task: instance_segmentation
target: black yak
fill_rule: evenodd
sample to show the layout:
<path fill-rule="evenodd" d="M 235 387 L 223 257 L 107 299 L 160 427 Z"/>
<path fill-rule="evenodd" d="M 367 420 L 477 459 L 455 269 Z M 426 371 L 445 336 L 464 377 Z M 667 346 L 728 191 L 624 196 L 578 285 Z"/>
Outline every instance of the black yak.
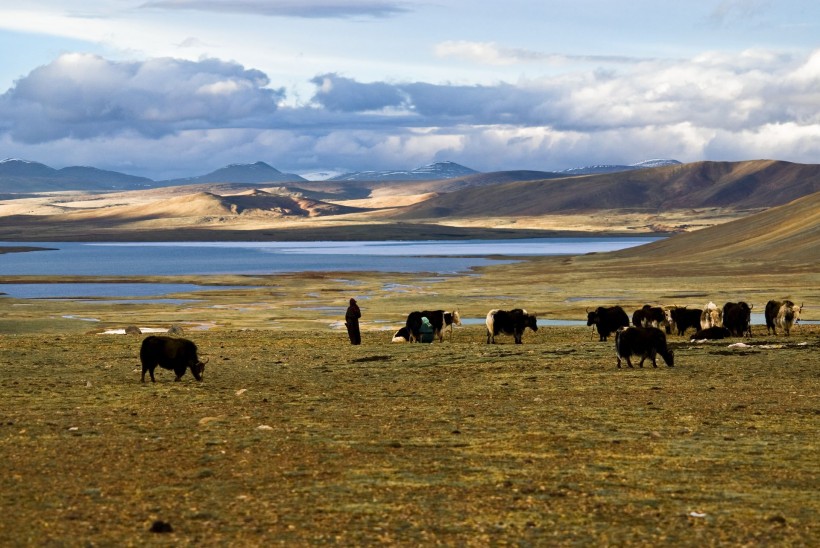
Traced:
<path fill-rule="evenodd" d="M 653 367 L 657 367 L 656 357 L 659 353 L 669 367 L 674 367 L 674 353 L 668 350 L 666 336 L 662 330 L 654 327 L 625 327 L 617 330 L 615 334 L 615 342 L 617 362 L 617 367 L 621 369 L 621 360 L 625 359 L 628 367 L 633 368 L 630 358 L 633 354 L 641 357 L 638 367 L 642 367 L 647 357 L 651 359 Z"/>
<path fill-rule="evenodd" d="M 595 325 L 599 334 L 599 341 L 606 341 L 609 335 L 614 332 L 620 327 L 629 327 L 629 319 L 625 311 L 619 306 L 612 307 L 599 307 L 595 310 L 588 313 L 588 318 L 587 325 L 591 326 Z"/>
<path fill-rule="evenodd" d="M 728 328 L 715 326 L 699 330 L 691 337 L 690 341 L 707 340 L 717 340 L 727 338 L 731 336 L 731 333 Z"/>
<path fill-rule="evenodd" d="M 494 309 L 488 312 L 485 322 L 487 329 L 487 343 L 495 343 L 495 335 L 503 334 L 513 335 L 515 344 L 522 344 L 522 338 L 524 330 L 528 327 L 533 331 L 538 331 L 536 315 L 527 313 L 527 311 L 522 309 L 514 309 L 509 311 Z"/>
<path fill-rule="evenodd" d="M 164 369 L 173 370 L 176 375 L 175 381 L 179 381 L 186 369 L 190 369 L 196 380 L 201 381 L 206 362 L 201 362 L 197 355 L 197 347 L 192 341 L 182 338 L 152 335 L 145 338 L 142 343 L 140 350 L 140 358 L 142 365 L 142 371 L 141 382 L 145 382 L 146 371 L 150 374 L 151 381 L 155 383 L 154 372 L 157 365 Z"/>

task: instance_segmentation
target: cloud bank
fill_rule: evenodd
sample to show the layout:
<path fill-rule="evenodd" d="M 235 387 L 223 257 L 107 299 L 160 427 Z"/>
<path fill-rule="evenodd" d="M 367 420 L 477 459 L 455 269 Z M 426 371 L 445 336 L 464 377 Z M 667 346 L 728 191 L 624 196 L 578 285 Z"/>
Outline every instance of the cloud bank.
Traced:
<path fill-rule="evenodd" d="M 241 14 L 250 14 L 277 17 L 292 17 L 318 19 L 325 18 L 374 17 L 380 18 L 393 16 L 410 11 L 406 3 L 384 0 L 283 0 L 279 1 L 261 0 L 157 0 L 145 3 L 141 7 L 170 10 L 191 10 Z"/>
<path fill-rule="evenodd" d="M 302 106 L 282 106 L 286 94 L 262 72 L 216 59 L 189 61 L 168 58 L 119 63 L 92 55 L 68 54 L 30 72 L 0 97 L 0 147 L 10 155 L 36 159 L 66 157 L 65 164 L 78 163 L 79 150 L 92 158 L 81 158 L 86 163 L 155 177 L 197 174 L 231 162 L 265 160 L 280 169 L 298 172 L 335 168 L 348 170 L 410 168 L 439 160 L 453 160 L 483 171 L 510 169 L 558 169 L 599 162 L 628 163 L 654 157 L 672 157 L 680 160 L 773 158 L 814 163 L 820 155 L 820 50 L 801 57 L 763 51 L 747 51 L 739 54 L 705 53 L 688 60 L 632 60 L 616 69 L 595 69 L 487 85 L 416 82 L 364 82 L 332 72 L 314 76 L 312 100 Z"/>
<path fill-rule="evenodd" d="M 32 144 L 66 138 L 82 140 L 131 132 L 150 139 L 192 128 L 229 126 L 256 118 L 268 116 L 275 112 L 284 92 L 266 88 L 269 78 L 259 71 L 245 69 L 237 64 L 212 59 L 195 62 L 172 59 L 154 59 L 143 62 L 114 62 L 89 54 L 65 54 L 50 64 L 36 69 L 20 80 L 0 98 L 0 117 L 3 129 L 15 140 Z"/>

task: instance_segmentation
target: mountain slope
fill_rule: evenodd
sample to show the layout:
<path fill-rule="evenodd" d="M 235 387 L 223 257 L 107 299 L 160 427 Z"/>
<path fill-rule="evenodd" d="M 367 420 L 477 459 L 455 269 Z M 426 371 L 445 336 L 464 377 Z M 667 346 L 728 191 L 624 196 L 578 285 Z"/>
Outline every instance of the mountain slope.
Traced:
<path fill-rule="evenodd" d="M 147 178 L 134 176 L 85 166 L 70 166 L 58 170 L 41 163 L 17 159 L 8 159 L 0 161 L 0 192 L 16 193 L 35 192 L 46 192 L 79 189 L 83 190 L 102 191 L 143 188 L 151 185 L 153 181 Z"/>
<path fill-rule="evenodd" d="M 807 165 L 776 161 L 760 160 L 743 162 L 703 162 L 597 175 L 513 183 L 464 189 L 438 196 L 422 203 L 407 207 L 394 215 L 398 219 L 416 219 L 450 217 L 517 216 L 534 216 L 560 212 L 578 212 L 611 209 L 663 210 L 714 207 L 745 209 L 763 208 L 781 204 L 820 190 L 820 165 Z"/>
<path fill-rule="evenodd" d="M 780 206 L 724 224 L 688 233 L 681 234 L 645 245 L 611 253 L 611 257 L 657 261 L 664 260 L 687 264 L 693 261 L 714 263 L 716 273 L 725 262 L 740 261 L 749 266 L 776 262 L 781 263 L 786 262 L 816 270 L 820 260 L 820 191 Z"/>
<path fill-rule="evenodd" d="M 60 217 L 67 221 L 75 221 L 79 220 L 123 223 L 148 219 L 194 219 L 214 217 L 313 217 L 325 215 L 337 215 L 358 211 L 356 209 L 323 202 L 296 195 L 270 193 L 259 190 L 252 190 L 241 194 L 222 196 L 208 192 L 198 192 L 191 194 L 176 195 L 169 198 L 162 198 L 139 204 L 115 206 L 66 213 Z"/>
<path fill-rule="evenodd" d="M 305 179 L 295 174 L 284 173 L 274 168 L 268 164 L 262 161 L 251 164 L 232 164 L 203 175 L 194 177 L 162 181 L 158 182 L 158 186 L 169 186 L 210 183 L 226 183 L 259 184 L 274 182 L 283 182 L 304 181 Z"/>
<path fill-rule="evenodd" d="M 676 165 L 681 165 L 680 161 L 669 159 L 652 159 L 628 165 L 615 165 L 607 164 L 572 168 L 557 172 L 558 175 L 567 176 L 613 173 L 640 169 L 644 169 Z"/>

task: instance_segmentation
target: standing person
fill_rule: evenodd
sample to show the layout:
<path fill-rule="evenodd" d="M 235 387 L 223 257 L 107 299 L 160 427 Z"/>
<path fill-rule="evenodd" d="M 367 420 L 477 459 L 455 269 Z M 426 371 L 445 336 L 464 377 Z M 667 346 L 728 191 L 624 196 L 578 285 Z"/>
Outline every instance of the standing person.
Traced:
<path fill-rule="evenodd" d="M 359 326 L 359 319 L 361 316 L 361 311 L 357 304 L 355 299 L 351 298 L 350 301 L 350 305 L 347 309 L 345 316 L 345 322 L 350 340 L 351 344 L 356 345 L 361 345 L 361 336 Z"/>

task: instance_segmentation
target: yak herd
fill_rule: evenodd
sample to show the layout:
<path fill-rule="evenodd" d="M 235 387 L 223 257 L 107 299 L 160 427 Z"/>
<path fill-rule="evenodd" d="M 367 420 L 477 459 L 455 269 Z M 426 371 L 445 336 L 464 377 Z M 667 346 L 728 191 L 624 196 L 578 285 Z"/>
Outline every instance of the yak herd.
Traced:
<path fill-rule="evenodd" d="M 675 331 L 682 337 L 688 329 L 696 329 L 690 340 L 710 340 L 734 337 L 751 336 L 751 311 L 753 307 L 742 301 L 726 303 L 721 309 L 711 301 L 702 310 L 676 306 L 656 307 L 645 305 L 633 313 L 631 321 L 621 306 L 599 307 L 587 313 L 587 324 L 597 330 L 600 341 L 605 341 L 614 333 L 618 369 L 624 359 L 628 367 L 632 368 L 631 356 L 640 356 L 639 368 L 648 358 L 656 368 L 656 356 L 660 355 L 669 367 L 674 366 L 674 353 L 667 348 L 666 335 Z M 174 371 L 177 382 L 189 368 L 196 380 L 201 381 L 207 361 L 199 360 L 196 344 L 184 338 L 152 335 L 143 340 L 140 351 L 142 370 L 141 382 L 145 382 L 145 374 L 149 374 L 153 383 L 155 366 Z M 394 334 L 393 342 L 430 342 L 435 339 L 443 341 L 445 328 L 462 324 L 458 311 L 428 310 L 409 313 L 405 325 Z M 487 343 L 495 343 L 495 337 L 502 334 L 513 336 L 515 344 L 521 344 L 525 329 L 538 330 L 536 315 L 521 309 L 504 310 L 492 309 L 486 315 Z M 770 300 L 764 308 L 767 334 L 777 334 L 778 328 L 788 336 L 793 325 L 798 321 L 802 307 L 789 300 L 780 301 Z M 424 330 L 432 331 L 432 336 L 424 337 Z"/>

